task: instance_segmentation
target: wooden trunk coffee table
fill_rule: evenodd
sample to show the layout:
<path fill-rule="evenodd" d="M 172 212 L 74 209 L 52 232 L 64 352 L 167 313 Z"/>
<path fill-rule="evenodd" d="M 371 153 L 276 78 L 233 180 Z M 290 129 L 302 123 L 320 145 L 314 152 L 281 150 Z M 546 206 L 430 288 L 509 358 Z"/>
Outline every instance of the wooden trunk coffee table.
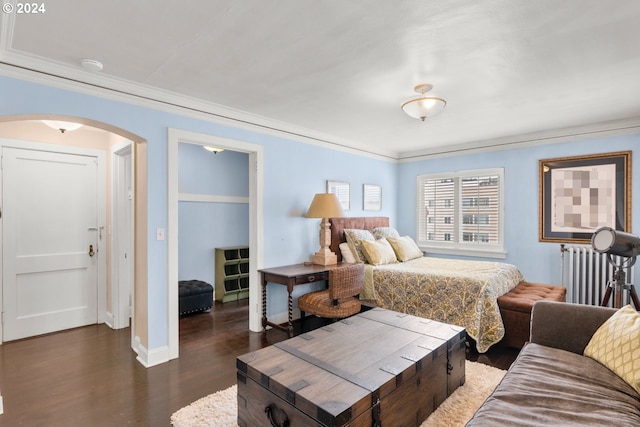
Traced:
<path fill-rule="evenodd" d="M 464 328 L 378 308 L 374 309 L 237 358 L 238 380 L 238 423 L 240 427 L 267 426 L 349 426 L 353 427 L 390 426 L 418 426 L 459 386 L 465 382 L 465 332 Z"/>

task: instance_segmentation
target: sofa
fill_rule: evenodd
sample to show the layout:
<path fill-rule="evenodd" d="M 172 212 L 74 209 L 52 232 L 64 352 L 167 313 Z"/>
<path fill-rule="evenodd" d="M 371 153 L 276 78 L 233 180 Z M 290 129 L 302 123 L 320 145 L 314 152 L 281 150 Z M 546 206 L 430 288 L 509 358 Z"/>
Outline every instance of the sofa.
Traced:
<path fill-rule="evenodd" d="M 611 308 L 546 301 L 538 301 L 533 305 L 529 342 L 525 345 L 499 385 L 476 412 L 466 426 L 640 426 L 640 395 L 634 387 L 599 362 L 583 354 L 593 335 L 617 310 Z"/>

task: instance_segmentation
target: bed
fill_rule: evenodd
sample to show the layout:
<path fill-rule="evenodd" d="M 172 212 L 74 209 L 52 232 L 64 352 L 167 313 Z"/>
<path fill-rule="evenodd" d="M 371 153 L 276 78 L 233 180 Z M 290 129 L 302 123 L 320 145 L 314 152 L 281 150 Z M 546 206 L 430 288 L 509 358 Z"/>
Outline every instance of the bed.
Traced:
<path fill-rule="evenodd" d="M 521 273 L 514 265 L 498 262 L 461 260 L 420 256 L 409 261 L 378 265 L 365 264 L 365 289 L 360 298 L 374 301 L 376 305 L 387 309 L 453 324 L 465 327 L 469 336 L 475 340 L 477 349 L 481 353 L 486 352 L 490 346 L 500 341 L 504 335 L 504 327 L 496 299 L 510 290 L 524 279 Z M 345 241 L 345 230 L 372 230 L 378 227 L 389 227 L 388 217 L 353 217 L 351 218 L 331 218 L 331 249 L 342 261 L 342 256 L 339 245 Z"/>

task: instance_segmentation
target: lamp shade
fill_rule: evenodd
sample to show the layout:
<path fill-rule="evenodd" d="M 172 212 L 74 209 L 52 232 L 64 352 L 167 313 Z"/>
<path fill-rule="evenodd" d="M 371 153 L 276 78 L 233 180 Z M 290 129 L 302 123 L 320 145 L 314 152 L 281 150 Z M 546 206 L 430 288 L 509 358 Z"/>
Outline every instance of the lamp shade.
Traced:
<path fill-rule="evenodd" d="M 344 216 L 342 208 L 336 195 L 332 193 L 320 193 L 315 195 L 309 208 L 306 215 L 307 218 L 323 218 L 340 217 Z"/>

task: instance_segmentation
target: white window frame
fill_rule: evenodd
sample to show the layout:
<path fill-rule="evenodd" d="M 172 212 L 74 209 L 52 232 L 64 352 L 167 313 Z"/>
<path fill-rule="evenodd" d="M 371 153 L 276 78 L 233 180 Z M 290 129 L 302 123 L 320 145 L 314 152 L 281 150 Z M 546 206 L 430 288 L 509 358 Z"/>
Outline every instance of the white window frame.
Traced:
<path fill-rule="evenodd" d="M 499 168 L 418 175 L 416 181 L 416 199 L 417 203 L 416 214 L 416 230 L 417 242 L 420 248 L 427 253 L 495 258 L 505 259 L 507 253 L 504 247 L 504 168 Z M 482 176 L 494 176 L 499 176 L 498 201 L 498 242 L 494 244 L 489 244 L 476 241 L 472 242 L 464 242 L 459 228 L 463 222 L 462 207 L 463 201 L 461 193 L 461 182 L 463 178 Z M 423 182 L 436 179 L 453 179 L 455 184 L 454 193 L 454 230 L 451 241 L 444 241 L 422 240 L 420 236 L 420 225 L 425 223 L 425 206 Z"/>

